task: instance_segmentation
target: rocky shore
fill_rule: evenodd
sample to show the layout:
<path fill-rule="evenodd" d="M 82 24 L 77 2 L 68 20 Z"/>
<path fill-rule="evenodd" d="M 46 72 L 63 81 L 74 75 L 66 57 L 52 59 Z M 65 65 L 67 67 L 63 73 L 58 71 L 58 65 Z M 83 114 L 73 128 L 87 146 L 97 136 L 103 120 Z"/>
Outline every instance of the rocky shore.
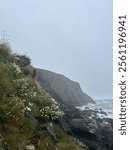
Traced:
<path fill-rule="evenodd" d="M 77 138 L 87 145 L 89 148 L 89 150 L 112 150 L 113 148 L 113 119 L 109 118 L 100 118 L 98 114 L 99 112 L 96 110 L 92 110 L 88 109 L 83 111 L 81 111 L 77 109 L 72 106 L 68 106 L 68 110 L 67 107 L 63 108 L 62 106 L 62 108 L 64 111 L 65 115 L 61 118 L 59 120 L 60 124 L 65 131 Z M 102 111 L 102 113 L 106 114 L 106 113 Z"/>

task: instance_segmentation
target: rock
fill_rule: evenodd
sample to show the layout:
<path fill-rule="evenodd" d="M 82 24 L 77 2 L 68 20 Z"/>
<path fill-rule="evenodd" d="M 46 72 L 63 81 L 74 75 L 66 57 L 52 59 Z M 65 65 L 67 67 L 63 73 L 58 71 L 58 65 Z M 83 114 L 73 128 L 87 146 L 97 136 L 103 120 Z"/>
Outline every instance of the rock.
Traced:
<path fill-rule="evenodd" d="M 46 122 L 46 126 L 48 133 L 49 131 L 50 135 L 52 135 L 53 138 L 55 142 L 58 142 L 58 140 L 55 132 L 53 126 L 52 122 L 48 122 L 47 124 Z"/>
<path fill-rule="evenodd" d="M 106 112 L 102 110 L 101 112 L 100 110 L 100 114 L 102 114 L 106 116 L 107 116 L 107 113 Z"/>
<path fill-rule="evenodd" d="M 98 110 L 91 110 L 79 111 L 75 112 L 74 107 L 72 110 L 68 110 L 70 109 L 69 107 L 67 112 L 66 110 L 66 114 L 65 112 L 64 118 L 69 127 L 71 128 L 73 135 L 74 136 L 84 143 L 89 147 L 89 150 L 111 150 L 113 149 L 112 144 L 113 146 L 113 127 L 112 129 L 113 123 L 113 119 L 107 118 L 98 118 L 97 111 Z M 74 115 L 71 115 L 72 114 Z"/>
<path fill-rule="evenodd" d="M 73 138 L 73 140 L 77 146 L 78 145 L 82 150 L 89 150 L 88 146 L 86 145 L 78 139 L 77 138 Z"/>
<path fill-rule="evenodd" d="M 98 111 L 98 108 L 93 109 L 96 111 Z"/>
<path fill-rule="evenodd" d="M 63 117 L 60 117 L 58 120 L 60 124 L 64 131 L 71 135 L 73 135 L 72 131 L 70 127 L 67 123 Z"/>
<path fill-rule="evenodd" d="M 76 82 L 69 79 L 63 75 L 58 74 L 50 71 L 40 69 L 36 69 L 37 71 L 36 76 L 36 80 L 40 81 L 39 82 L 45 89 L 49 94 L 59 102 L 55 97 L 56 96 L 60 98 L 61 99 L 60 103 L 63 102 L 70 105 L 76 106 L 80 106 L 84 105 L 88 103 L 95 103 L 93 99 L 82 91 L 80 86 L 79 83 Z"/>
<path fill-rule="evenodd" d="M 79 131 L 82 135 L 83 132 L 85 135 L 85 131 L 87 133 L 88 132 L 94 134 L 96 133 L 97 129 L 97 124 L 95 120 L 93 119 L 72 119 L 70 123 L 70 126 L 73 132 Z"/>
<path fill-rule="evenodd" d="M 33 145 L 27 145 L 26 148 L 26 150 L 35 150 L 35 146 Z"/>

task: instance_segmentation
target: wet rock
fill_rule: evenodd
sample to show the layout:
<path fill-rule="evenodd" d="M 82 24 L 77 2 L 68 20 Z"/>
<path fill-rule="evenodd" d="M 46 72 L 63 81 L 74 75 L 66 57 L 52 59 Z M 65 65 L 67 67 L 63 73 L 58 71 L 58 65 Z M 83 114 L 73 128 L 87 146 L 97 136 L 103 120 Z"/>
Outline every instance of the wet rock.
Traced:
<path fill-rule="evenodd" d="M 101 112 L 100 110 L 100 114 L 102 114 L 106 116 L 107 116 L 107 113 L 106 112 L 102 110 Z"/>
<path fill-rule="evenodd" d="M 74 136 L 84 143 L 89 147 L 89 150 L 112 150 L 113 148 L 113 119 L 109 118 L 100 118 L 98 115 L 98 114 L 97 110 L 90 110 L 80 111 L 74 112 L 76 111 L 68 110 L 70 111 L 66 112 L 64 118 L 69 127 L 71 128 L 73 135 Z M 73 118 L 71 114 L 73 114 L 74 117 Z"/>
<path fill-rule="evenodd" d="M 71 128 L 76 129 L 74 130 L 79 130 L 84 132 L 87 131 L 85 132 L 89 131 L 91 133 L 95 133 L 97 129 L 97 124 L 95 120 L 93 119 L 74 119 L 72 120 L 71 120 L 70 124 Z"/>

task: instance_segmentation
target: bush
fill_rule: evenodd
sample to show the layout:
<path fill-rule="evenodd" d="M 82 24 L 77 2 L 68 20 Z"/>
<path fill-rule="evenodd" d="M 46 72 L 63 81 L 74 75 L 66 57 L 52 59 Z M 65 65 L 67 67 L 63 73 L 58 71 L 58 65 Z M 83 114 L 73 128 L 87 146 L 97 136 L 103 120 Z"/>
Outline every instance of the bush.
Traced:
<path fill-rule="evenodd" d="M 16 64 L 17 64 L 21 67 L 25 67 L 31 64 L 31 59 L 25 55 L 24 54 L 22 55 L 16 55 Z"/>
<path fill-rule="evenodd" d="M 30 65 L 27 66 L 21 69 L 24 71 L 22 71 L 25 76 L 29 76 L 33 78 L 34 79 L 36 75 L 36 70 Z"/>
<path fill-rule="evenodd" d="M 5 42 L 1 42 L 0 45 L 0 62 L 6 63 L 12 60 L 12 58 L 13 58 L 11 49 L 9 43 Z"/>
<path fill-rule="evenodd" d="M 6 97 L 10 97 L 8 96 L 15 93 L 15 86 L 13 82 L 13 80 L 9 73 L 9 69 L 8 65 L 6 65 L 2 63 L 0 63 L 0 100 L 2 100 Z"/>
<path fill-rule="evenodd" d="M 12 119 L 16 120 L 20 119 L 24 117 L 25 109 L 24 103 L 22 102 L 20 98 L 16 97 L 9 97 L 11 98 L 7 98 L 0 102 L 0 118 L 4 121 L 8 121 L 6 120 Z"/>
<path fill-rule="evenodd" d="M 57 105 L 53 103 L 52 104 L 48 106 L 44 106 L 44 107 L 40 109 L 40 116 L 46 118 L 53 120 L 57 119 L 58 117 L 63 115 L 63 112 L 59 109 L 58 105 Z"/>

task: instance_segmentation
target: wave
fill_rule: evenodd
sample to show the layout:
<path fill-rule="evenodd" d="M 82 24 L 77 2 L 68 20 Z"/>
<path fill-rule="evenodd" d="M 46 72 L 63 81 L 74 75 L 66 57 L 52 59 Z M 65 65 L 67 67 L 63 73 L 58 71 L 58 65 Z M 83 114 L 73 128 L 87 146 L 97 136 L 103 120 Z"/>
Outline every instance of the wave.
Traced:
<path fill-rule="evenodd" d="M 105 100 L 95 100 L 96 104 L 89 103 L 86 105 L 80 106 L 82 107 L 76 107 L 82 111 L 86 109 L 97 110 L 99 111 L 99 114 L 98 114 L 101 118 L 101 116 L 104 117 L 113 118 L 113 100 L 107 100 L 109 99 Z M 101 111 L 103 111 L 107 113 L 107 116 L 103 116 L 103 114 L 101 114 Z"/>

